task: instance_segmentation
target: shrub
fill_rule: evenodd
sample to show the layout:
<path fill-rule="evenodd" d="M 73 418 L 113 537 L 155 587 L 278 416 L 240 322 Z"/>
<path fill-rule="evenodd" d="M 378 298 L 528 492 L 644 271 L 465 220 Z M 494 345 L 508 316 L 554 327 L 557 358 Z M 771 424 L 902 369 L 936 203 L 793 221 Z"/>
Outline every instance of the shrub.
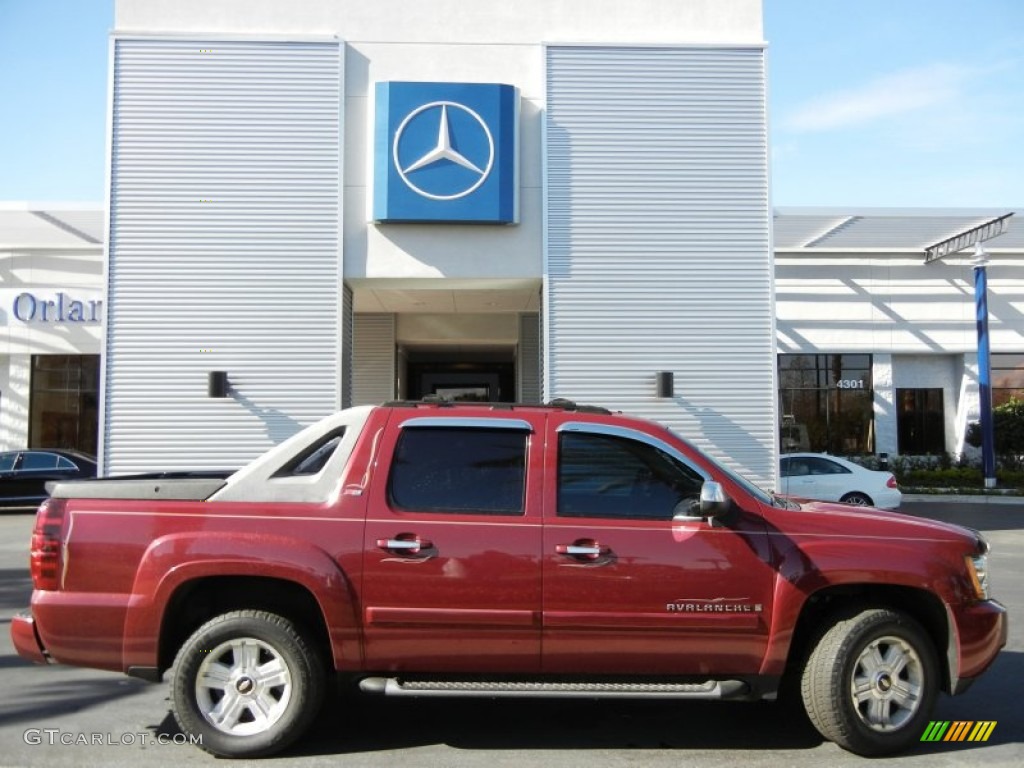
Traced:
<path fill-rule="evenodd" d="M 1017 457 L 1024 455 L 1024 400 L 1012 398 L 1009 401 L 993 408 L 993 428 L 995 453 Z M 974 422 L 969 425 L 966 437 L 966 442 L 975 447 L 981 447 L 981 431 L 979 422 Z"/>

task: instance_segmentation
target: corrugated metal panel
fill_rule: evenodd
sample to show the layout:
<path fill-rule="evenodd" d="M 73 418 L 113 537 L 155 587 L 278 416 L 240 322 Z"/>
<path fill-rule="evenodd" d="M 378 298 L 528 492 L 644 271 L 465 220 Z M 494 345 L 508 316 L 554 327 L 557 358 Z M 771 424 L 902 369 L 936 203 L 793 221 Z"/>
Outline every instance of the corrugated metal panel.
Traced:
<path fill-rule="evenodd" d="M 547 211 L 545 397 L 564 397 L 629 411 L 668 424 L 765 486 L 773 484 L 776 425 L 773 389 L 772 287 L 763 50 L 751 48 L 555 47 L 547 48 L 546 175 Z M 656 373 L 663 370 L 675 373 L 675 398 L 656 398 Z"/>
<path fill-rule="evenodd" d="M 775 212 L 773 237 L 775 249 L 811 248 L 820 250 L 839 249 L 887 249 L 893 251 L 920 250 L 1007 213 L 1010 209 L 965 211 L 958 209 L 892 209 L 846 210 L 832 209 L 800 209 L 796 212 L 781 209 Z M 1012 249 L 1024 247 L 1024 223 L 1016 220 L 1023 214 L 1018 211 L 1009 223 L 1009 231 L 987 242 L 987 246 L 994 249 Z"/>
<path fill-rule="evenodd" d="M 990 221 L 993 216 L 937 217 L 892 217 L 856 217 L 848 226 L 839 228 L 814 243 L 813 247 L 822 249 L 835 248 L 883 248 L 898 247 L 923 249 L 936 243 Z M 992 241 L 994 247 L 999 241 L 998 237 Z"/>
<path fill-rule="evenodd" d="M 773 241 L 776 249 L 783 248 L 805 247 L 809 243 L 817 240 L 850 218 L 848 215 L 792 215 L 776 213 L 773 220 Z"/>
<path fill-rule="evenodd" d="M 103 444 L 106 473 L 178 468 L 239 466 L 339 406 L 340 210 L 342 58 L 338 43 L 322 43 L 123 38 L 114 41 L 110 227 Z M 207 398 L 207 371 L 226 370 L 230 386 L 229 398 Z"/>
<path fill-rule="evenodd" d="M 10 204 L 0 203 L 0 247 L 37 248 L 60 248 L 64 247 L 79 248 L 102 247 L 102 225 L 104 217 L 103 210 L 98 206 L 93 210 L 70 210 L 63 208 L 48 208 L 30 207 L 26 204 Z"/>
<path fill-rule="evenodd" d="M 541 362 L 540 339 L 540 327 L 539 316 L 535 314 L 521 314 L 519 318 L 519 337 L 517 361 L 518 389 L 517 400 L 523 403 L 541 403 L 540 376 Z"/>
<path fill-rule="evenodd" d="M 542 289 L 542 294 L 540 298 L 540 311 L 537 316 L 538 320 L 538 378 L 540 390 L 539 399 L 541 403 L 547 402 L 551 399 L 548 395 L 545 370 L 546 351 L 545 350 L 545 309 Z"/>
<path fill-rule="evenodd" d="M 344 285 L 342 296 L 342 351 L 341 374 L 341 408 L 347 408 L 352 406 L 353 378 L 353 316 L 353 291 L 348 285 Z"/>
<path fill-rule="evenodd" d="M 353 405 L 373 405 L 395 399 L 396 378 L 395 364 L 396 356 L 396 324 L 394 314 L 356 314 L 353 318 Z"/>

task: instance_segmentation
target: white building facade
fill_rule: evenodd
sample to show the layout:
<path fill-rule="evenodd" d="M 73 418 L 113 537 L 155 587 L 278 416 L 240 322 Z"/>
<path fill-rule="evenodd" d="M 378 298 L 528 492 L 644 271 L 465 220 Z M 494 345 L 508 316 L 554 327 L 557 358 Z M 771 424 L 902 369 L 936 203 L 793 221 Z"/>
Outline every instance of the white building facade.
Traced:
<path fill-rule="evenodd" d="M 777 438 L 764 49 L 760 0 L 694 0 L 685 3 L 528 0 L 521 2 L 298 0 L 289 3 L 117 1 L 112 39 L 107 323 L 102 366 L 101 464 L 105 473 L 240 465 L 304 425 L 344 405 L 432 395 L 498 401 L 544 401 L 562 397 L 659 419 L 763 485 L 774 481 Z"/>
<path fill-rule="evenodd" d="M 71 448 L 95 454 L 98 443 L 98 402 L 103 300 L 103 219 L 101 205 L 59 206 L 0 203 L 0 452 L 38 446 Z"/>
<path fill-rule="evenodd" d="M 781 449 L 810 449 L 848 455 L 970 453 L 963 440 L 968 425 L 978 419 L 977 345 L 972 254 L 970 250 L 924 265 L 924 248 L 1007 212 L 994 210 L 838 210 L 810 208 L 774 211 L 776 339 Z M 59 207 L 2 203 L 0 209 L 0 291 L 3 347 L 0 351 L 0 450 L 34 447 L 70 447 L 94 453 L 98 444 L 98 398 L 104 290 L 103 228 L 106 217 L 102 206 Z M 360 367 L 353 381 L 353 402 L 376 403 L 399 391 L 415 349 L 440 347 L 438 337 L 451 341 L 459 331 L 479 366 L 455 372 L 420 363 L 423 378 L 463 389 L 504 382 L 526 401 L 540 400 L 540 314 L 519 306 L 508 312 L 473 312 L 473 322 L 460 325 L 461 314 L 448 308 L 447 312 L 384 311 L 380 305 L 354 315 L 353 346 Z M 1012 223 L 1008 232 L 987 242 L 992 375 L 996 403 L 1024 395 L 1024 232 Z M 502 341 L 517 348 L 512 365 L 499 352 Z M 596 367 L 607 357 L 600 348 L 590 353 Z M 469 301 L 471 297 L 452 292 L 445 300 Z M 491 379 L 481 379 L 483 366 L 492 366 Z M 487 350 L 472 341 L 487 337 Z"/>
<path fill-rule="evenodd" d="M 785 209 L 776 212 L 774 229 L 777 325 L 783 448 L 799 448 L 843 454 L 971 454 L 964 438 L 969 424 L 979 420 L 977 333 L 973 248 L 926 264 L 924 249 L 1004 215 L 1010 210 L 898 209 L 843 210 Z M 983 244 L 988 256 L 988 309 L 993 401 L 996 405 L 1013 397 L 1024 398 L 1024 232 L 1013 216 L 1008 231 Z"/>

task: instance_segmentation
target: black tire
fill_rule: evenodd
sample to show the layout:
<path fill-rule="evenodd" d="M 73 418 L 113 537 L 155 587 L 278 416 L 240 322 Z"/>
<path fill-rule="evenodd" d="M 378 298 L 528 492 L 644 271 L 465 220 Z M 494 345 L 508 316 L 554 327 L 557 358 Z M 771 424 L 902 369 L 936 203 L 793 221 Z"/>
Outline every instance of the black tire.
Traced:
<path fill-rule="evenodd" d="M 873 506 L 873 500 L 868 495 L 861 492 L 852 492 L 843 496 L 840 500 L 841 502 L 853 505 L 862 506 Z"/>
<path fill-rule="evenodd" d="M 854 753 L 865 756 L 878 756 L 897 752 L 917 743 L 932 712 L 940 681 L 934 645 L 918 623 L 903 613 L 888 609 L 864 609 L 838 621 L 823 633 L 811 653 L 803 670 L 801 689 L 804 706 L 813 725 L 825 738 Z"/>
<path fill-rule="evenodd" d="M 285 748 L 304 733 L 321 709 L 325 688 L 325 669 L 321 653 L 289 619 L 264 611 L 238 610 L 215 617 L 195 631 L 178 651 L 171 680 L 171 697 L 177 722 L 186 734 L 201 737 L 201 749 L 225 757 L 258 757 L 273 754 Z M 199 685 L 201 679 L 215 684 Z"/>

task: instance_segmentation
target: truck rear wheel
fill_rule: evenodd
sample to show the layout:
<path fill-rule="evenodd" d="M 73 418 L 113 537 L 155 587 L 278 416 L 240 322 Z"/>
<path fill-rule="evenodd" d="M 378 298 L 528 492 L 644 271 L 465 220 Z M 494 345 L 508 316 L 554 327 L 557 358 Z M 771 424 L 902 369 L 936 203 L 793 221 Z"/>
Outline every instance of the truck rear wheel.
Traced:
<path fill-rule="evenodd" d="M 175 718 L 184 732 L 202 738 L 201 748 L 223 757 L 258 757 L 278 752 L 300 737 L 318 713 L 324 694 L 324 663 L 320 653 L 287 618 L 263 611 L 238 610 L 215 617 L 196 630 L 178 651 L 171 683 Z"/>
<path fill-rule="evenodd" d="M 865 756 L 874 756 L 898 752 L 919 740 L 932 710 L 938 689 L 939 675 L 933 644 L 917 622 L 903 613 L 887 609 L 866 609 L 835 623 L 821 637 L 808 658 L 802 677 L 802 697 L 810 720 L 823 736 L 850 751 Z"/>

